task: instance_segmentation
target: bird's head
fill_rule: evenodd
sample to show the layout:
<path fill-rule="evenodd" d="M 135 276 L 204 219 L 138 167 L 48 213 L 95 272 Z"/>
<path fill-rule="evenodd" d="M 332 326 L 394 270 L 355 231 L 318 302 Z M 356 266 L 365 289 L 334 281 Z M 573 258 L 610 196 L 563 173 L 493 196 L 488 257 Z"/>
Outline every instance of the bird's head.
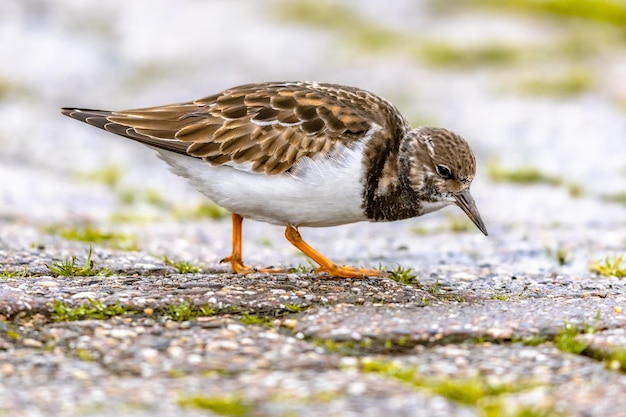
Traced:
<path fill-rule="evenodd" d="M 461 208 L 483 234 L 488 234 L 474 200 L 470 193 L 470 186 L 476 171 L 475 158 L 467 142 L 460 136 L 446 129 L 431 127 L 418 127 L 411 131 L 412 140 L 407 141 L 405 152 L 409 161 L 408 179 L 410 186 L 419 196 L 421 201 L 426 202 L 425 206 L 426 210 L 435 210 L 449 204 L 454 204 Z"/>

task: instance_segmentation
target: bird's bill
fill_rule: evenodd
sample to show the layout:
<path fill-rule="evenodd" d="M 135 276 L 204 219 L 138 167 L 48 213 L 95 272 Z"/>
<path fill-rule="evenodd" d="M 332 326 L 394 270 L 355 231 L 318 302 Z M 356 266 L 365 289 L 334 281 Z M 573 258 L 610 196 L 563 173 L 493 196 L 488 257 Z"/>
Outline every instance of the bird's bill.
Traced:
<path fill-rule="evenodd" d="M 456 195 L 456 205 L 460 207 L 465 213 L 485 236 L 489 235 L 488 234 L 486 227 L 482 219 L 478 210 L 475 202 L 468 189 L 461 193 Z"/>

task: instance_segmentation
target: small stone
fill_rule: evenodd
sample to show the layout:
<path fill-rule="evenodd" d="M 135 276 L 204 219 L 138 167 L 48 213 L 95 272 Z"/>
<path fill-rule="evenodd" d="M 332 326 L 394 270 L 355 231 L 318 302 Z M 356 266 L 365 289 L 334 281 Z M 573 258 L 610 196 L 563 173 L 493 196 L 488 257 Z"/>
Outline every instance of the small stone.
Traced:
<path fill-rule="evenodd" d="M 52 281 L 39 281 L 37 284 L 43 287 L 55 287 L 60 285 L 56 282 Z"/>
<path fill-rule="evenodd" d="M 88 298 L 95 299 L 97 295 L 95 292 L 85 291 L 87 292 L 79 292 L 71 296 L 70 298 L 75 299 L 86 299 Z"/>
<path fill-rule="evenodd" d="M 40 341 L 35 339 L 29 338 L 25 338 L 22 342 L 23 346 L 28 347 L 35 348 L 39 348 L 43 346 L 43 343 Z"/>
<path fill-rule="evenodd" d="M 281 324 L 282 326 L 290 329 L 294 329 L 297 325 L 298 324 L 298 320 L 294 319 L 284 319 Z"/>

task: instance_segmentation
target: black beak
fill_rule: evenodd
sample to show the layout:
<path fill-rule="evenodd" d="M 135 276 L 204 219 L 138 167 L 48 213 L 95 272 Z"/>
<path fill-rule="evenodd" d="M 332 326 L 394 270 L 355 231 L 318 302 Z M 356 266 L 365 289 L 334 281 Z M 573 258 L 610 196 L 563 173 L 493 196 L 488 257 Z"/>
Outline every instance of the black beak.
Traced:
<path fill-rule="evenodd" d="M 470 190 L 466 190 L 461 193 L 456 195 L 456 205 L 459 206 L 472 221 L 482 233 L 486 236 L 488 235 L 487 229 L 483 222 L 474 200 L 469 191 Z"/>

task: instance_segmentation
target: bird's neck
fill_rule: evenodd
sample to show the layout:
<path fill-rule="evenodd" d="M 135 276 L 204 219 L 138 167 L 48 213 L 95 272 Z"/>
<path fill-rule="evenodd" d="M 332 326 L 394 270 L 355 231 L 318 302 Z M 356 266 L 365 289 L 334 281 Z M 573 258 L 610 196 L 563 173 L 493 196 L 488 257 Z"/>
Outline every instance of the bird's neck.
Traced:
<path fill-rule="evenodd" d="M 406 219 L 420 215 L 423 212 L 418 194 L 410 187 L 407 175 L 406 158 L 400 156 L 407 152 L 400 149 L 399 138 L 382 138 L 373 137 L 366 147 L 363 180 L 364 186 L 362 207 L 368 219 L 372 221 L 392 221 Z"/>

